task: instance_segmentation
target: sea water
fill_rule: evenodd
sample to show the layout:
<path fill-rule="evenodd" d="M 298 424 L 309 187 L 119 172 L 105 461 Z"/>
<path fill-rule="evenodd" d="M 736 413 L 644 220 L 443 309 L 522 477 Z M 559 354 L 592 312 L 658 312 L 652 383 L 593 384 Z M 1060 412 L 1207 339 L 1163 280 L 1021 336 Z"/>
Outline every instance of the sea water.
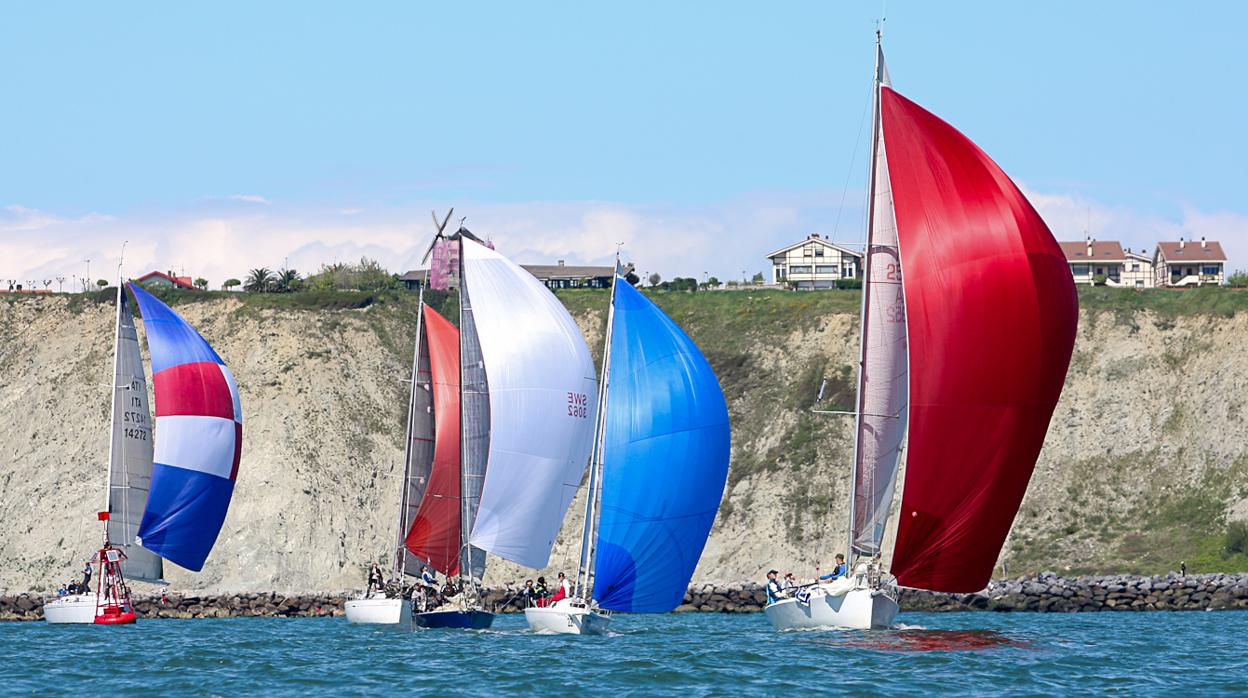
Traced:
<path fill-rule="evenodd" d="M 502 693 L 570 698 L 579 695 L 722 695 L 889 694 L 1053 695 L 1091 692 L 1130 695 L 1248 695 L 1248 611 L 1057 614 L 905 613 L 895 631 L 775 633 L 761 614 L 616 615 L 606 637 L 534 636 L 520 615 L 500 615 L 490 631 L 425 630 L 403 631 L 393 627 L 349 625 L 343 618 L 147 619 L 129 627 L 56 626 L 38 622 L 0 623 L 0 692 L 9 695 L 139 696 L 216 695 L 320 696 L 325 695 L 495 695 Z"/>

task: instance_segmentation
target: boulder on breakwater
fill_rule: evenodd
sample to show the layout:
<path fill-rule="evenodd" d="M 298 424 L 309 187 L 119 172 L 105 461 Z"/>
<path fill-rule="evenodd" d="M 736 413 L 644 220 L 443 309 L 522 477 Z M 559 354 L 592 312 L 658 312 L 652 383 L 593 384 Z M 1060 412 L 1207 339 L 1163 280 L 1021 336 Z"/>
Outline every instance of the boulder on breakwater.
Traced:
<path fill-rule="evenodd" d="M 1098 611 L 1195 610 L 1248 609 L 1248 573 L 1152 576 L 1146 577 L 1129 575 L 1062 577 L 1049 572 L 1006 580 L 993 580 L 985 590 L 976 593 L 954 594 L 902 589 L 899 598 L 903 611 L 1093 612 Z M 141 618 L 210 618 L 259 616 L 276 617 L 317 617 L 342 615 L 349 593 L 297 594 L 263 593 L 204 595 L 168 595 L 163 601 L 159 596 L 135 597 L 135 608 Z M 762 585 L 751 582 L 732 584 L 695 584 L 690 587 L 676 612 L 713 612 L 736 613 L 761 611 L 767 599 Z M 44 603 L 56 597 L 25 593 L 0 596 L 0 620 L 40 620 Z M 484 604 L 504 613 L 523 611 L 523 603 L 512 590 L 495 588 L 483 591 Z"/>

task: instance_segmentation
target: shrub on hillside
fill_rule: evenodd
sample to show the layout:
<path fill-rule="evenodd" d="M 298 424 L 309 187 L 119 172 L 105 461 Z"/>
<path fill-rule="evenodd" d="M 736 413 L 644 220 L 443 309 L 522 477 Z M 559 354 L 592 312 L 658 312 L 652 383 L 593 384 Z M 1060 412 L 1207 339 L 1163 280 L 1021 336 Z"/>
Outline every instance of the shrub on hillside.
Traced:
<path fill-rule="evenodd" d="M 1225 550 L 1228 555 L 1248 553 L 1248 522 L 1244 521 L 1236 521 L 1229 524 L 1227 528 L 1225 543 Z"/>

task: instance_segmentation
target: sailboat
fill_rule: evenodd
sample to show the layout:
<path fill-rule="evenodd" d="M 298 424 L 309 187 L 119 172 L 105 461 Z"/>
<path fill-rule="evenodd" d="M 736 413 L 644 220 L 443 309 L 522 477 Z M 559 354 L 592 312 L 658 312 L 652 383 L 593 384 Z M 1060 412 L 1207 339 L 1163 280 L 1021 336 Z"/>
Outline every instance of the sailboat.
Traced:
<path fill-rule="evenodd" d="M 419 293 L 415 344 L 411 374 L 404 453 L 404 467 L 398 511 L 398 533 L 391 579 L 420 578 L 422 564 L 428 564 L 445 574 L 454 575 L 458 568 L 448 563 L 446 556 L 439 556 L 437 564 L 421 549 L 413 518 L 422 522 L 421 531 L 429 518 L 428 512 L 421 518 L 419 507 L 443 508 L 455 516 L 437 517 L 443 523 L 458 519 L 458 330 L 423 301 L 427 278 Z M 349 623 L 396 624 L 409 629 L 413 621 L 412 600 L 402 593 L 404 585 L 399 582 L 396 596 L 363 596 L 346 601 L 344 611 Z M 458 535 L 449 550 L 450 560 L 456 559 Z M 415 540 L 417 555 L 409 556 L 409 540 Z M 437 356 L 437 374 L 434 378 L 431 352 Z M 435 433 L 438 423 L 445 427 L 439 432 Z"/>
<path fill-rule="evenodd" d="M 230 371 L 209 344 L 172 309 L 137 285 L 128 283 L 143 316 L 151 362 L 156 414 L 153 434 L 145 374 L 133 313 L 119 276 L 117 289 L 111 432 L 105 508 L 98 517 L 104 524 L 103 543 L 93 561 L 97 563 L 96 587 L 45 604 L 44 617 L 50 623 L 126 624 L 135 622 L 127 580 L 163 584 L 164 560 L 200 572 L 221 530 L 231 498 L 241 456 L 242 414 L 237 386 Z"/>
<path fill-rule="evenodd" d="M 764 612 L 775 629 L 890 627 L 899 610 L 895 590 L 899 586 L 966 594 L 984 589 L 1023 497 L 1066 376 L 1077 328 L 1077 297 L 1068 266 L 1051 232 L 1020 190 L 986 154 L 959 131 L 892 89 L 877 31 L 869 206 L 861 323 L 862 332 L 851 488 L 847 575 L 767 606 Z M 885 530 L 892 519 L 897 524 L 889 568 L 885 568 Z M 899 511 L 891 512 L 899 478 L 901 490 Z"/>
<path fill-rule="evenodd" d="M 668 613 L 682 602 L 712 526 L 725 486 L 729 462 L 730 428 L 725 399 L 712 368 L 689 336 L 651 301 L 623 279 L 617 259 L 609 309 L 598 400 L 598 415 L 588 487 L 580 561 L 572 595 L 549 606 L 525 609 L 529 628 L 540 633 L 603 634 L 609 626 L 612 611 Z"/>
<path fill-rule="evenodd" d="M 456 246 L 460 297 L 458 329 L 424 303 L 422 297 L 409 424 L 405 486 L 401 508 L 403 539 L 398 563 L 407 574 L 416 575 L 424 564 L 458 581 L 456 594 L 431 607 L 426 593 L 411 610 L 414 626 L 430 628 L 489 628 L 495 615 L 482 604 L 479 591 L 488 553 L 537 570 L 546 565 L 559 527 L 585 472 L 592 445 L 596 412 L 591 399 L 597 384 L 592 360 L 581 332 L 565 308 L 541 282 L 461 227 L 454 235 L 434 241 Z"/>

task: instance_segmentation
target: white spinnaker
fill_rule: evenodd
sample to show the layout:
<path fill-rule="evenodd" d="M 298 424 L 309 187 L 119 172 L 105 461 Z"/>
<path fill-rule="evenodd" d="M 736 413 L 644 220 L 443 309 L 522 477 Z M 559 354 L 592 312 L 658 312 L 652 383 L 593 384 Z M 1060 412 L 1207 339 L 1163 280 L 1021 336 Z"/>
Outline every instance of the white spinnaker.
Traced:
<path fill-rule="evenodd" d="M 860 387 L 860 416 L 858 422 L 855 474 L 852 542 L 854 551 L 872 556 L 880 550 L 893 499 L 908 414 L 908 365 L 906 320 L 897 232 L 883 131 L 877 129 L 870 236 L 868 242 L 867 279 L 864 291 L 867 295 L 863 319 L 863 362 Z M 882 82 L 887 83 L 887 73 L 880 59 Z"/>
<path fill-rule="evenodd" d="M 532 569 L 544 567 L 566 511 L 584 475 L 592 443 L 596 412 L 595 400 L 597 380 L 589 350 L 577 325 L 555 296 L 533 276 L 499 254 L 467 238 L 463 244 L 463 283 L 470 288 L 475 323 L 489 384 L 490 438 L 488 462 L 479 507 L 469 540 L 473 545 Z"/>
<path fill-rule="evenodd" d="M 108 538 L 112 544 L 122 548 L 127 558 L 122 567 L 127 579 L 154 582 L 163 581 L 163 559 L 135 542 L 146 504 L 152 475 L 153 457 L 152 423 L 145 377 L 134 320 L 124 288 L 120 293 L 115 360 L 113 414 L 110 457 Z"/>

